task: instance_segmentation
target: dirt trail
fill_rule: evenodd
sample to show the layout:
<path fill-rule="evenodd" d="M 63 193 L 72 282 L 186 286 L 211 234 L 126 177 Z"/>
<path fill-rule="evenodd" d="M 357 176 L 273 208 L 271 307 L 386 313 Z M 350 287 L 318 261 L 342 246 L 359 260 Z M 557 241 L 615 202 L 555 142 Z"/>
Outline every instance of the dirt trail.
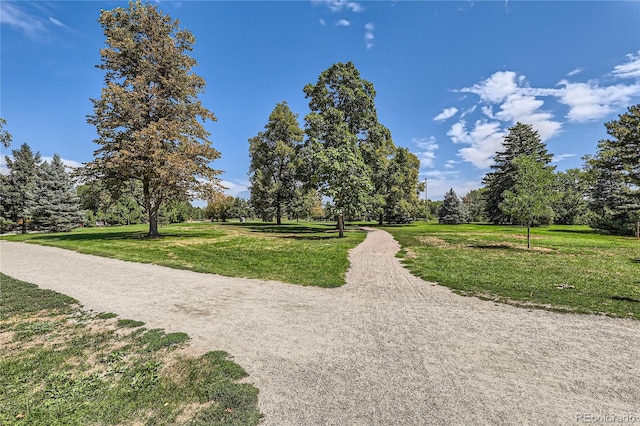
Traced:
<path fill-rule="evenodd" d="M 256 280 L 221 277 L 85 255 L 49 247 L 0 241 L 0 270 L 7 275 L 73 296 L 89 309 L 118 313 L 122 317 L 146 321 L 148 326 L 189 333 L 196 351 L 220 349 L 228 351 L 250 374 L 250 379 L 260 390 L 260 405 L 267 425 L 401 425 L 450 424 L 571 424 L 588 415 L 634 416 L 640 423 L 640 324 L 636 321 L 528 310 L 455 295 L 447 289 L 411 276 L 394 256 L 399 247 L 388 232 L 371 229 L 365 241 L 350 252 L 351 265 L 345 286 L 337 289 L 324 289 Z"/>

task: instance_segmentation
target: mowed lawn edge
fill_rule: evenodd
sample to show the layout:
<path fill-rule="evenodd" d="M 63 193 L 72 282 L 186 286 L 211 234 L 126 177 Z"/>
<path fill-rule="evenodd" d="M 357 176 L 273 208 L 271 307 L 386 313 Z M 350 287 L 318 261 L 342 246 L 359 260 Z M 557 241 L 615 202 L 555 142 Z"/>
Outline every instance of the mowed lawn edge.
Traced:
<path fill-rule="evenodd" d="M 248 223 L 230 222 L 224 223 L 198 222 L 166 225 L 160 229 L 161 237 L 150 239 L 145 237 L 146 225 L 77 229 L 72 232 L 2 236 L 2 239 L 47 245 L 105 257 L 226 276 L 278 281 L 306 286 L 338 287 L 344 284 L 346 272 L 349 267 L 348 252 L 365 239 L 366 233 L 353 228 L 349 229 L 345 238 L 339 238 L 334 224 L 293 222 L 277 225 L 262 222 Z"/>
<path fill-rule="evenodd" d="M 398 255 L 411 273 L 421 278 L 451 288 L 455 293 L 526 307 L 578 313 L 597 314 L 640 320 L 640 239 L 600 234 L 585 226 L 555 226 L 532 228 L 532 250 L 526 250 L 526 228 L 515 226 L 498 226 L 479 224 L 457 225 L 418 222 L 410 225 L 380 227 L 392 234 L 402 247 Z"/>
<path fill-rule="evenodd" d="M 178 332 L 166 333 L 161 329 L 146 329 L 143 322 L 119 318 L 113 313 L 96 313 L 84 310 L 70 297 L 0 274 L 0 391 L 0 424 L 84 425 L 88 424 L 223 425 L 257 425 L 262 416 L 258 408 L 258 390 L 249 383 L 239 382 L 248 375 L 225 351 L 212 351 L 197 357 L 189 353 L 187 334 Z"/>

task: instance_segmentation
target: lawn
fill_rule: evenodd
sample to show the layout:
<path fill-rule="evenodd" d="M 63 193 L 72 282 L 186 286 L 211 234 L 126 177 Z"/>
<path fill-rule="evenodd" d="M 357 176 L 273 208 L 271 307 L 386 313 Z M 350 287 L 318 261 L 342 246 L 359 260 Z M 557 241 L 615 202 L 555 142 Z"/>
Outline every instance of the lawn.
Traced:
<path fill-rule="evenodd" d="M 423 222 L 404 226 L 388 226 L 382 228 L 393 234 L 402 247 L 400 255 L 405 266 L 414 274 L 426 280 L 440 283 L 463 295 L 471 295 L 512 304 L 564 311 L 587 313 L 603 313 L 613 316 L 640 319 L 640 239 L 597 234 L 586 226 L 557 226 L 532 228 L 532 250 L 526 250 L 526 228 L 512 226 L 427 224 Z"/>
<path fill-rule="evenodd" d="M 249 384 L 237 382 L 248 375 L 223 352 L 209 352 L 197 358 L 186 354 L 185 347 L 188 337 L 185 333 L 166 333 L 160 329 L 146 329 L 143 322 L 117 318 L 116 314 L 105 313 L 95 314 L 81 310 L 74 299 L 0 274 L 0 425 L 79 425 L 98 424 L 111 425 L 134 424 L 171 425 L 175 424 L 204 425 L 257 425 L 262 417 L 257 407 L 258 390 Z"/>
<path fill-rule="evenodd" d="M 144 238 L 147 225 L 77 229 L 68 233 L 14 235 L 2 237 L 11 241 L 23 241 L 64 248 L 83 253 L 195 271 L 230 276 L 274 280 L 297 284 L 324 287 L 337 287 L 345 284 L 345 275 L 349 266 L 348 251 L 364 240 L 366 233 L 352 229 L 346 233 L 346 238 L 338 238 L 335 224 L 290 222 L 279 226 L 263 222 L 249 223 L 207 223 L 174 224 L 162 227 L 160 237 L 155 239 Z"/>

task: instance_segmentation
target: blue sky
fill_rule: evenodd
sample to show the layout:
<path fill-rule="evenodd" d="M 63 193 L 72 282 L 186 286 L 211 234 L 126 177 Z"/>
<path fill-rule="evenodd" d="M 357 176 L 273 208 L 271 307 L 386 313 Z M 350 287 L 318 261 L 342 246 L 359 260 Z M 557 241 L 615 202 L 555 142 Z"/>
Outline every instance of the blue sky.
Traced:
<path fill-rule="evenodd" d="M 312 0 L 308 1 L 161 1 L 153 2 L 197 36 L 193 56 L 200 64 L 194 71 L 205 78 L 208 87 L 200 99 L 219 119 L 207 125 L 213 145 L 223 156 L 212 165 L 224 171 L 223 180 L 231 195 L 247 196 L 248 139 L 262 130 L 275 103 L 286 100 L 302 121 L 309 110 L 302 89 L 306 83 L 315 83 L 319 74 L 334 63 L 353 61 L 363 77 L 375 84 L 379 121 L 391 130 L 395 144 L 409 149 L 421 158 L 420 179 L 428 178 L 429 198 L 440 199 L 451 186 L 460 195 L 479 187 L 507 128 L 519 120 L 533 125 L 541 134 L 559 170 L 582 166 L 581 156 L 595 153 L 597 141 L 606 136 L 603 124 L 640 102 L 640 1 L 378 1 Z M 25 141 L 47 158 L 57 153 L 71 165 L 92 160 L 96 130 L 86 123 L 86 115 L 93 113 L 89 98 L 99 97 L 104 75 L 96 67 L 105 38 L 97 21 L 100 10 L 126 6 L 127 2 L 111 1 L 0 1 L 1 40 L 0 115 L 8 121 L 6 129 L 14 136 L 13 149 Z"/>

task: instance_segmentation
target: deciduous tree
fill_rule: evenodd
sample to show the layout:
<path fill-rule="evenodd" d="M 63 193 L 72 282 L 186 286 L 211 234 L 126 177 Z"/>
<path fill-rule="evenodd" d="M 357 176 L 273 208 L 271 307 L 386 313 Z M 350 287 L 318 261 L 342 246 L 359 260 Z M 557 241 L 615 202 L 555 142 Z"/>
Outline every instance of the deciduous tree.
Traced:
<path fill-rule="evenodd" d="M 192 33 L 179 27 L 179 22 L 162 13 L 156 6 L 138 1 L 131 1 L 128 7 L 102 11 L 99 20 L 106 37 L 106 47 L 100 50 L 102 63 L 98 67 L 106 72 L 101 97 L 93 100 L 94 111 L 87 121 L 97 127 L 99 148 L 95 152 L 93 161 L 87 164 L 84 173 L 86 178 L 103 180 L 108 188 L 117 187 L 130 181 L 138 181 L 142 185 L 145 212 L 149 222 L 149 236 L 158 236 L 158 210 L 165 201 L 198 195 L 206 200 L 217 187 L 219 171 L 210 168 L 209 163 L 220 155 L 211 145 L 203 123 L 216 118 L 197 98 L 204 88 L 205 81 L 191 71 L 197 62 L 187 53 L 192 51 L 195 38 Z"/>
<path fill-rule="evenodd" d="M 489 220 L 494 223 L 510 223 L 512 218 L 504 213 L 500 206 L 504 199 L 503 194 L 506 190 L 512 190 L 515 184 L 515 176 L 516 168 L 512 160 L 523 155 L 532 155 L 535 160 L 552 171 L 556 167 L 548 166 L 553 156 L 548 153 L 545 145 L 541 140 L 537 131 L 530 125 L 519 122 L 509 129 L 509 133 L 505 136 L 502 144 L 504 149 L 495 155 L 494 162 L 491 166 L 492 172 L 486 174 L 483 180 L 485 187 L 486 211 Z"/>
<path fill-rule="evenodd" d="M 545 217 L 553 217 L 551 206 L 554 198 L 554 189 L 555 176 L 552 170 L 539 161 L 537 157 L 533 155 L 522 155 L 513 159 L 511 163 L 515 169 L 513 176 L 514 183 L 511 189 L 504 192 L 500 207 L 506 215 L 515 218 L 518 222 L 527 226 L 527 248 L 530 249 L 530 228 L 536 220 Z"/>
<path fill-rule="evenodd" d="M 292 112 L 286 102 L 278 103 L 270 115 L 268 122 L 265 126 L 265 130 L 249 140 L 250 145 L 249 150 L 251 161 L 249 173 L 251 184 L 250 188 L 251 194 L 250 202 L 258 214 L 265 220 L 275 216 L 278 225 L 280 225 L 283 214 L 300 194 L 301 185 L 297 178 L 297 154 L 299 147 L 303 140 L 304 134 L 297 121 L 297 115 Z"/>
<path fill-rule="evenodd" d="M 307 144 L 313 180 L 323 195 L 332 198 L 338 217 L 338 228 L 340 237 L 344 235 L 344 217 L 357 215 L 365 212 L 370 205 L 371 197 L 374 188 L 371 175 L 371 167 L 366 164 L 361 146 L 368 138 L 371 130 L 378 124 L 377 114 L 374 101 L 376 92 L 372 83 L 362 78 L 352 62 L 335 64 L 321 73 L 316 84 L 308 84 L 303 88 L 311 111 L 305 118 L 308 139 Z"/>

